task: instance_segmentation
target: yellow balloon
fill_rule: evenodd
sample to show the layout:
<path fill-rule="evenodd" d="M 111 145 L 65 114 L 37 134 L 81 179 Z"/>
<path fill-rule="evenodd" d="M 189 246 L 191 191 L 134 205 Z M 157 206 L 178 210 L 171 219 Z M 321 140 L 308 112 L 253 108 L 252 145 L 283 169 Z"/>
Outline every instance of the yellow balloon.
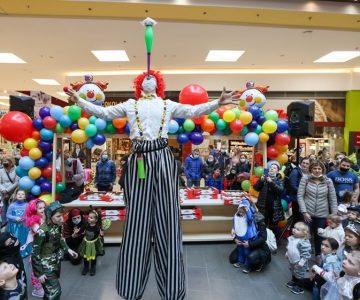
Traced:
<path fill-rule="evenodd" d="M 236 116 L 235 112 L 231 110 L 226 110 L 223 114 L 223 120 L 228 123 L 229 123 L 235 120 Z"/>
<path fill-rule="evenodd" d="M 266 133 L 262 132 L 259 134 L 259 138 L 260 142 L 263 142 L 264 143 L 268 141 L 269 139 L 269 135 Z"/>
<path fill-rule="evenodd" d="M 275 144 L 274 147 L 281 153 L 283 153 L 287 151 L 288 149 L 288 145 L 283 145 Z"/>
<path fill-rule="evenodd" d="M 69 114 L 68 113 L 68 110 L 70 106 L 65 106 L 63 109 L 65 115 Z"/>
<path fill-rule="evenodd" d="M 42 155 L 42 151 L 38 148 L 32 148 L 31 150 L 30 148 L 29 155 L 33 160 L 35 160 L 39 159 Z"/>
<path fill-rule="evenodd" d="M 280 164 L 284 164 L 287 163 L 288 159 L 288 157 L 286 153 L 283 153 L 279 154 L 276 158 L 276 159 Z"/>
<path fill-rule="evenodd" d="M 78 144 L 84 143 L 87 139 L 87 137 L 84 130 L 78 129 L 77 129 L 71 133 L 71 140 L 76 143 L 80 143 Z"/>
<path fill-rule="evenodd" d="M 87 118 L 80 118 L 78 121 L 78 126 L 79 128 L 84 130 L 85 129 L 87 125 L 89 125 L 90 122 L 89 121 Z"/>
<path fill-rule="evenodd" d="M 38 141 L 32 138 L 27 138 L 26 140 L 25 138 L 24 145 L 23 143 L 25 149 L 29 150 L 38 146 Z"/>
<path fill-rule="evenodd" d="M 268 120 L 263 123 L 262 128 L 264 132 L 269 134 L 274 133 L 277 129 L 277 125 L 275 121 L 271 120 Z"/>
<path fill-rule="evenodd" d="M 53 200 L 51 194 L 44 194 L 42 195 L 38 198 L 42 200 L 46 203 L 49 204 L 55 201 Z"/>
<path fill-rule="evenodd" d="M 39 168 L 35 167 L 34 167 L 30 169 L 28 173 L 29 177 L 33 179 L 38 179 L 41 175 L 41 170 Z"/>
<path fill-rule="evenodd" d="M 240 119 L 243 123 L 245 125 L 249 124 L 252 120 L 252 118 L 253 118 L 251 113 L 250 112 L 244 111 L 245 112 L 241 112 L 240 117 Z"/>

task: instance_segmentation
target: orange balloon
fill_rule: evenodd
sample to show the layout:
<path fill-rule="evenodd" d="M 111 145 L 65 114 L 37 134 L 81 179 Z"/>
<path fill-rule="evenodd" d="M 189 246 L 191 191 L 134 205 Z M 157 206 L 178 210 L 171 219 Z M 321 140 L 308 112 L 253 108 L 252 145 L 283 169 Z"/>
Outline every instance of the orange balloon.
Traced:
<path fill-rule="evenodd" d="M 204 119 L 201 124 L 201 128 L 205 131 L 211 133 L 215 128 L 215 123 L 210 119 Z"/>
<path fill-rule="evenodd" d="M 35 130 L 34 130 L 32 134 L 32 138 L 36 140 L 40 140 L 40 132 Z"/>
<path fill-rule="evenodd" d="M 279 154 L 276 158 L 276 159 L 280 164 L 284 164 L 287 163 L 288 159 L 288 157 L 286 153 L 283 153 Z"/>
<path fill-rule="evenodd" d="M 126 118 L 116 118 L 118 119 L 113 119 L 113 121 L 112 122 L 114 127 L 118 129 L 124 128 L 126 125 Z"/>
<path fill-rule="evenodd" d="M 283 145 L 275 144 L 274 147 L 281 153 L 283 153 L 287 151 L 288 149 L 288 145 Z"/>

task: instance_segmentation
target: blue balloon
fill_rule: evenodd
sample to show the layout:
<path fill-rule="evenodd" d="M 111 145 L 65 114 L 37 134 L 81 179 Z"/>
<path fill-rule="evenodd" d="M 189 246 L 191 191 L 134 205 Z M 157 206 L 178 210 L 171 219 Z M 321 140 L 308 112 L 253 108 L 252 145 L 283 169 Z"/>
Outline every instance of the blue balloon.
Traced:
<path fill-rule="evenodd" d="M 39 111 L 39 116 L 43 119 L 48 116 L 50 116 L 50 108 L 45 106 L 46 107 L 42 107 Z"/>
<path fill-rule="evenodd" d="M 126 134 L 130 134 L 130 127 L 128 122 L 127 121 L 124 131 Z"/>
<path fill-rule="evenodd" d="M 287 131 L 288 129 L 288 124 L 286 120 L 280 119 L 277 122 L 277 132 L 281 133 Z"/>
<path fill-rule="evenodd" d="M 258 124 L 254 119 L 253 121 L 249 122 L 251 123 L 247 125 L 248 127 L 248 129 L 253 130 L 255 130 L 257 128 Z"/>
<path fill-rule="evenodd" d="M 51 152 L 48 152 L 45 156 L 46 159 L 50 162 L 52 162 L 53 151 L 49 151 Z"/>
<path fill-rule="evenodd" d="M 40 135 L 43 140 L 48 141 L 53 139 L 53 132 L 51 130 L 44 128 L 40 130 Z"/>
<path fill-rule="evenodd" d="M 79 128 L 78 125 L 77 121 L 73 122 L 70 126 L 70 128 L 73 132 L 74 131 Z"/>
<path fill-rule="evenodd" d="M 28 170 L 32 168 L 35 164 L 33 160 L 29 157 L 27 156 L 22 157 L 19 161 L 19 165 L 21 169 L 22 168 L 24 170 Z"/>
<path fill-rule="evenodd" d="M 196 145 L 200 145 L 203 142 L 204 138 L 202 134 L 198 132 L 195 132 L 191 133 L 191 134 L 189 138 L 192 144 Z"/>
<path fill-rule="evenodd" d="M 34 186 L 35 182 L 36 181 L 32 180 L 29 176 L 25 176 L 21 178 L 20 178 L 19 182 L 18 186 L 19 184 L 20 189 L 27 190 L 29 190 Z"/>
<path fill-rule="evenodd" d="M 40 118 L 35 118 L 32 122 L 33 127 L 37 130 L 40 131 L 43 127 L 42 119 Z"/>
<path fill-rule="evenodd" d="M 174 120 L 179 124 L 177 125 L 182 126 L 185 120 L 184 118 L 174 118 Z"/>
<path fill-rule="evenodd" d="M 253 119 L 257 119 L 261 114 L 262 111 L 261 110 L 258 106 L 254 105 L 248 107 L 248 112 L 250 112 L 252 114 L 253 118 Z"/>
<path fill-rule="evenodd" d="M 95 122 L 95 126 L 96 126 L 98 130 L 103 130 L 105 129 L 107 124 L 105 120 L 98 118 Z"/>
<path fill-rule="evenodd" d="M 240 135 L 244 136 L 245 135 L 249 132 L 249 129 L 245 126 L 240 133 Z"/>
<path fill-rule="evenodd" d="M 42 192 L 51 192 L 52 188 L 52 186 L 51 182 L 46 181 L 42 183 L 41 183 L 40 187 Z"/>
<path fill-rule="evenodd" d="M 177 137 L 177 140 L 179 144 L 186 144 L 189 140 L 188 136 L 187 135 L 182 133 L 183 134 L 179 134 Z"/>
<path fill-rule="evenodd" d="M 258 134 L 254 133 L 255 132 L 251 132 L 246 134 L 244 139 L 246 144 L 250 146 L 254 146 L 258 143 L 259 139 L 259 138 Z"/>
<path fill-rule="evenodd" d="M 38 147 L 42 150 L 43 153 L 47 153 L 52 150 L 52 144 L 49 142 L 41 141 L 38 143 Z"/>
<path fill-rule="evenodd" d="M 40 186 L 42 183 L 47 181 L 45 177 L 41 176 L 37 179 L 36 178 L 36 182 L 35 180 L 36 185 Z"/>
<path fill-rule="evenodd" d="M 36 196 L 38 196 L 41 192 L 40 186 L 36 185 L 34 185 L 31 189 L 31 194 L 32 194 Z"/>
<path fill-rule="evenodd" d="M 55 105 L 50 108 L 50 115 L 55 119 L 58 121 L 60 120 L 64 113 L 63 108 L 59 106 Z"/>
<path fill-rule="evenodd" d="M 85 147 L 88 149 L 93 149 L 91 148 L 95 145 L 93 141 L 89 138 L 85 143 Z"/>
<path fill-rule="evenodd" d="M 258 124 L 262 125 L 266 120 L 266 118 L 262 115 L 260 115 L 256 120 Z"/>
<path fill-rule="evenodd" d="M 97 133 L 96 135 L 91 138 L 94 144 L 99 145 L 103 145 L 106 141 L 106 137 L 102 134 Z"/>
<path fill-rule="evenodd" d="M 179 128 L 179 124 L 174 120 L 171 120 L 169 124 L 168 131 L 171 134 L 173 134 L 177 132 Z"/>
<path fill-rule="evenodd" d="M 59 120 L 60 125 L 64 128 L 66 128 L 70 126 L 72 122 L 69 116 L 67 115 L 62 115 Z"/>
<path fill-rule="evenodd" d="M 49 162 L 45 157 L 43 157 L 39 158 L 39 159 L 35 161 L 35 166 L 41 169 L 47 166 L 48 166 Z"/>
<path fill-rule="evenodd" d="M 16 175 L 21 178 L 22 177 L 23 177 L 28 175 L 28 170 L 25 170 L 20 167 L 20 166 L 17 166 L 15 170 Z"/>

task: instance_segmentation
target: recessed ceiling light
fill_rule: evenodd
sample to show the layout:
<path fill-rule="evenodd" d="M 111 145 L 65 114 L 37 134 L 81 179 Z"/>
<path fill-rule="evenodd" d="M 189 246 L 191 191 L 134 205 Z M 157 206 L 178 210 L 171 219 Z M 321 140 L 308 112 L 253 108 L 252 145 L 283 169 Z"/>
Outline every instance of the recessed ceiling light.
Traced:
<path fill-rule="evenodd" d="M 68 96 L 65 92 L 57 92 L 58 95 L 63 96 L 63 97 Z"/>
<path fill-rule="evenodd" d="M 325 55 L 314 61 L 314 63 L 319 63 L 338 62 L 346 62 L 359 56 L 360 56 L 360 51 L 333 51 Z"/>
<path fill-rule="evenodd" d="M 53 79 L 31 79 L 41 85 L 59 85 L 61 84 L 57 81 Z"/>
<path fill-rule="evenodd" d="M 129 59 L 127 55 L 125 50 L 92 50 L 93 55 L 100 61 L 106 62 L 121 61 L 129 61 Z"/>
<path fill-rule="evenodd" d="M 26 62 L 14 54 L 12 53 L 0 53 L 0 63 L 26 63 Z"/>
<path fill-rule="evenodd" d="M 205 60 L 206 61 L 228 62 L 233 62 L 237 61 L 240 57 L 245 51 L 224 50 L 223 50 L 210 50 Z"/>

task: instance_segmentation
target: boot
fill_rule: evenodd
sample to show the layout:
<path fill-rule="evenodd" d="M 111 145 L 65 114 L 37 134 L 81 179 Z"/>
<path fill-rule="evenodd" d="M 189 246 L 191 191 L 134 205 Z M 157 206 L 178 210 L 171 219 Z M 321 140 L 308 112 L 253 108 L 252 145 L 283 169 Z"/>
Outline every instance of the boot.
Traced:
<path fill-rule="evenodd" d="M 86 275 L 89 271 L 89 260 L 88 262 L 85 258 L 84 261 L 84 267 L 82 271 L 82 275 Z"/>
<path fill-rule="evenodd" d="M 92 261 L 91 264 L 90 272 L 90 276 L 94 276 L 96 272 L 96 259 Z"/>

